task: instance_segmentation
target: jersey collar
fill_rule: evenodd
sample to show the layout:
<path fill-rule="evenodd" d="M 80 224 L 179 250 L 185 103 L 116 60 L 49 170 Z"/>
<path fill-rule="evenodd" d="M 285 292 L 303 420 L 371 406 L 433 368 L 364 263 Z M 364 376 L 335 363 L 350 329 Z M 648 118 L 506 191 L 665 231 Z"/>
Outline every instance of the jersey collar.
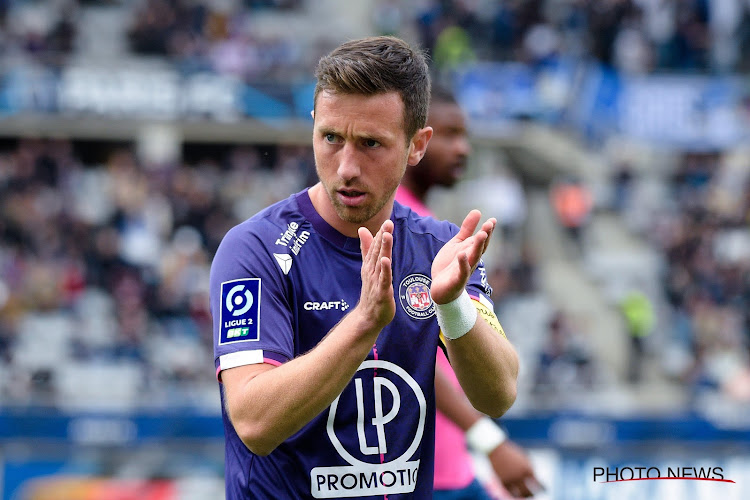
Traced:
<path fill-rule="evenodd" d="M 305 188 L 304 190 L 296 194 L 296 200 L 302 214 L 312 225 L 316 232 L 331 243 L 343 250 L 360 253 L 360 240 L 357 238 L 351 238 L 344 235 L 327 223 L 318 213 L 315 209 L 308 192 L 309 188 Z"/>

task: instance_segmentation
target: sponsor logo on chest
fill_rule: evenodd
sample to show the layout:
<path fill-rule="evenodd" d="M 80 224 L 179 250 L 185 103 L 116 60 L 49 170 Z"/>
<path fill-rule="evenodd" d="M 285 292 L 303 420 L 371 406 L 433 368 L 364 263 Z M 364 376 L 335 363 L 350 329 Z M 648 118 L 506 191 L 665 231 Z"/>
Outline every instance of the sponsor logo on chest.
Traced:
<path fill-rule="evenodd" d="M 424 392 L 416 380 L 402 366 L 383 360 L 365 360 L 355 374 L 350 385 L 344 391 L 348 397 L 341 395 L 334 400 L 329 409 L 326 429 L 328 437 L 336 452 L 348 465 L 316 466 L 310 472 L 312 498 L 358 498 L 379 495 L 393 495 L 415 492 L 421 464 L 421 448 L 427 414 L 427 403 Z M 351 415 L 348 421 L 337 418 L 339 413 Z"/>
<path fill-rule="evenodd" d="M 283 247 L 292 253 L 273 253 L 276 260 L 283 273 L 287 275 L 293 265 L 292 255 L 298 255 L 302 247 L 308 240 L 311 232 L 304 230 L 299 231 L 299 223 L 293 221 L 288 223 L 286 230 L 279 235 L 274 245 Z"/>
<path fill-rule="evenodd" d="M 310 235 L 310 231 L 303 230 L 298 232 L 299 224 L 293 221 L 287 224 L 287 229 L 282 233 L 280 235 L 275 242 L 276 245 L 282 246 L 288 248 L 294 255 L 298 255 L 302 247 L 307 241 Z"/>
<path fill-rule="evenodd" d="M 326 311 L 331 310 L 346 311 L 350 307 L 348 303 L 343 299 L 335 301 L 308 301 L 303 304 L 303 308 L 307 311 Z"/>

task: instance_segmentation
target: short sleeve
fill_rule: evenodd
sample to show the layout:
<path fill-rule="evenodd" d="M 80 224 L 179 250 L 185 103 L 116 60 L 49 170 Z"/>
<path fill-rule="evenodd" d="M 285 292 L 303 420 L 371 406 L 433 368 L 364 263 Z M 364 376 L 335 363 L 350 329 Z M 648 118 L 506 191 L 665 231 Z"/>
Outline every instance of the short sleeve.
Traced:
<path fill-rule="evenodd" d="M 491 299 L 492 289 L 488 282 L 486 272 L 483 261 L 480 260 L 479 266 L 470 278 L 467 288 L 469 295 L 475 300 L 474 304 L 480 316 L 496 331 L 503 336 L 507 336 L 494 311 L 494 304 Z"/>
<path fill-rule="evenodd" d="M 476 300 L 478 300 L 491 309 L 495 306 L 494 305 L 491 299 L 492 289 L 488 282 L 486 268 L 485 270 L 484 262 L 480 259 L 479 265 L 470 278 L 466 288 L 468 293 Z"/>
<path fill-rule="evenodd" d="M 227 233 L 219 247 L 212 263 L 210 279 L 210 305 L 213 322 L 213 342 L 217 377 L 222 370 L 244 365 L 262 363 L 280 364 L 294 357 L 293 315 L 289 302 L 289 287 L 285 277 L 273 263 L 274 259 L 262 242 L 263 221 L 248 221 L 235 227 Z"/>

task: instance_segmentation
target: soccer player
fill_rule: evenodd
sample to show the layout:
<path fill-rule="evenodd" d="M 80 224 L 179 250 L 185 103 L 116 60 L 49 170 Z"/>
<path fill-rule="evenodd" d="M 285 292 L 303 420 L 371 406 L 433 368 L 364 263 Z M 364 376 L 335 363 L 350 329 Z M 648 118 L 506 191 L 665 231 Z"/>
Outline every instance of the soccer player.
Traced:
<path fill-rule="evenodd" d="M 393 200 L 404 171 L 420 162 L 433 131 L 425 125 L 430 93 L 429 71 L 423 54 L 395 37 L 373 37 L 346 42 L 318 62 L 313 114 L 313 147 L 319 183 L 269 207 L 227 232 L 212 263 L 210 282 L 216 369 L 220 381 L 226 445 L 225 460 L 226 496 L 227 500 L 323 498 L 431 499 L 433 494 L 435 352 L 442 343 L 465 393 L 476 409 L 498 418 L 515 401 L 518 359 L 495 317 L 481 260 L 497 222 L 491 218 L 480 224 L 481 214 L 473 209 L 460 226 L 421 217 Z"/>
<path fill-rule="evenodd" d="M 448 360 L 438 348 L 435 385 L 437 410 L 436 425 L 435 475 L 435 500 L 479 500 L 492 498 L 477 479 L 467 444 L 468 437 L 477 451 L 484 451 L 503 486 L 514 496 L 527 497 L 541 487 L 534 475 L 531 462 L 519 447 L 508 439 L 504 431 L 495 425 L 493 421 L 473 408 L 464 395 Z M 396 193 L 396 201 L 410 207 L 421 216 L 431 215 L 426 199 L 430 189 L 436 185 L 452 188 L 464 172 L 471 149 L 468 139 L 465 115 L 454 97 L 446 88 L 433 87 L 427 123 L 434 131 L 425 155 L 417 166 L 408 169 Z"/>

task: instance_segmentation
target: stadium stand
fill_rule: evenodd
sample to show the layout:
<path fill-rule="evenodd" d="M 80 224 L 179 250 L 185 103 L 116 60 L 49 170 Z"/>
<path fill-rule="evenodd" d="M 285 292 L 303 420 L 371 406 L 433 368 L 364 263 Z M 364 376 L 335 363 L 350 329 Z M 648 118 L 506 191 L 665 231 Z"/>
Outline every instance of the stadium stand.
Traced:
<path fill-rule="evenodd" d="M 50 411 L 62 414 L 172 412 L 177 408 L 197 416 L 217 415 L 218 396 L 212 368 L 207 285 L 211 257 L 226 230 L 268 204 L 309 185 L 316 176 L 309 141 L 310 74 L 318 56 L 343 39 L 371 33 L 394 33 L 419 42 L 432 53 L 437 79 L 452 86 L 469 115 L 475 150 L 466 180 L 451 191 L 436 192 L 430 203 L 441 217 L 455 219 L 471 201 L 500 216 L 504 228 L 488 261 L 498 314 L 523 359 L 518 401 L 508 414 L 510 434 L 528 444 L 566 434 L 553 424 L 525 433 L 533 416 L 578 411 L 606 418 L 679 414 L 696 415 L 746 440 L 750 422 L 742 416 L 750 400 L 750 207 L 748 90 L 741 82 L 750 62 L 750 5 L 739 0 L 675 2 L 628 0 L 433 1 L 173 0 L 13 0 L 0 3 L 0 423 L 8 415 Z M 572 252 L 549 202 L 552 181 L 573 174 L 594 196 L 591 217 L 581 236 L 581 252 Z M 643 375 L 639 384 L 627 382 L 629 341 L 620 301 L 635 288 L 646 295 L 655 309 L 655 325 L 644 341 Z M 86 474 L 148 476 L 137 455 L 122 454 L 106 468 L 83 467 Z M 216 473 L 218 451 L 206 444 L 202 465 L 188 464 L 184 470 Z M 591 436 L 627 436 L 630 428 L 595 423 Z M 0 431 L 4 443 L 32 437 L 15 428 Z M 2 498 L 10 498 L 16 476 L 6 467 Z M 168 476 L 173 455 L 164 454 L 153 468 Z M 161 439 L 139 419 L 136 432 Z M 131 444 L 127 424 L 117 444 Z M 0 461 L 14 462 L 5 448 Z"/>

